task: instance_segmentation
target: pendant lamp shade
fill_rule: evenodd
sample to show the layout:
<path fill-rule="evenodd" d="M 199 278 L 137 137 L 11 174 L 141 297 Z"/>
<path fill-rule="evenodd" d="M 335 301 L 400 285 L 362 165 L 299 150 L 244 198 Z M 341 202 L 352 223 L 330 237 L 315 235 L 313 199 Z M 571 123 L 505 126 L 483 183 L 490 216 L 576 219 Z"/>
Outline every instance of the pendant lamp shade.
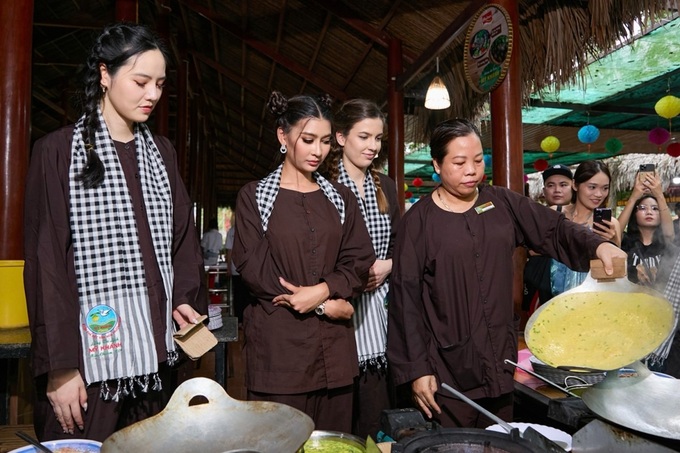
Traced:
<path fill-rule="evenodd" d="M 425 97 L 425 108 L 433 110 L 439 110 L 448 108 L 451 104 L 449 94 L 445 84 L 439 75 L 439 62 L 437 57 L 437 74 L 430 84 Z"/>
<path fill-rule="evenodd" d="M 441 110 L 450 107 L 450 99 L 448 91 L 441 77 L 437 75 L 432 81 L 426 94 L 425 103 L 425 108 L 433 110 Z"/>

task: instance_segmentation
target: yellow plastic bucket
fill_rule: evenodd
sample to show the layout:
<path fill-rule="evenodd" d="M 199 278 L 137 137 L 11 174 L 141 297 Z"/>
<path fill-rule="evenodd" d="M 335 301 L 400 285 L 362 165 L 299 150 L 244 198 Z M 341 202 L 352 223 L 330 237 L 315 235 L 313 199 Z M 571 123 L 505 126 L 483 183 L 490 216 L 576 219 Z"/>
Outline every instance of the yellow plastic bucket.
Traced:
<path fill-rule="evenodd" d="M 23 327 L 28 325 L 28 318 L 24 288 L 23 278 L 24 260 L 0 260 L 0 328 L 10 328 Z"/>

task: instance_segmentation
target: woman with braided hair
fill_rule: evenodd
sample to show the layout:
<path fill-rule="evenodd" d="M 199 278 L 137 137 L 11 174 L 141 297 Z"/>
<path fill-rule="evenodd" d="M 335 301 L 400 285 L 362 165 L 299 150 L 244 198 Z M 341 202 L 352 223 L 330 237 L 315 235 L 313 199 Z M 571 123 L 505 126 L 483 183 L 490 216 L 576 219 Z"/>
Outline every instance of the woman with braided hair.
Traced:
<path fill-rule="evenodd" d="M 400 213 L 395 182 L 386 175 L 377 170 L 387 157 L 380 154 L 385 123 L 385 117 L 374 102 L 363 99 L 354 99 L 344 103 L 334 116 L 335 143 L 325 164 L 330 179 L 341 183 L 351 189 L 359 204 L 363 218 L 370 234 L 377 259 L 369 271 L 369 281 L 364 293 L 354 301 L 355 309 L 353 319 L 358 350 L 360 375 L 355 382 L 353 433 L 364 439 L 369 435 L 375 436 L 378 431 L 381 411 L 390 407 L 390 392 L 388 382 L 386 352 L 388 279 L 392 266 L 392 250 Z"/>
<path fill-rule="evenodd" d="M 238 213 L 232 257 L 238 271 L 256 300 L 245 308 L 243 318 L 246 365 L 245 383 L 249 400 L 265 400 L 287 404 L 306 413 L 314 420 L 316 429 L 351 432 L 353 379 L 358 375 L 357 354 L 351 317 L 354 309 L 348 301 L 362 292 L 368 279 L 368 272 L 376 258 L 355 197 L 347 187 L 324 179 L 317 170 L 330 151 L 331 137 L 330 99 L 300 95 L 286 99 L 281 93 L 273 92 L 267 105 L 276 118 L 276 132 L 284 162 L 262 180 L 248 183 L 239 192 L 235 209 Z"/>
<path fill-rule="evenodd" d="M 160 412 L 171 393 L 170 367 L 179 356 L 172 336 L 176 329 L 197 321 L 199 314 L 207 312 L 207 298 L 202 283 L 203 262 L 193 220 L 192 203 L 181 180 L 174 149 L 166 138 L 152 135 L 145 124 L 160 98 L 166 78 L 167 51 L 157 37 L 145 26 L 119 23 L 106 28 L 97 38 L 83 70 L 83 115 L 75 125 L 64 127 L 36 141 L 27 178 L 25 209 L 25 284 L 32 339 L 32 366 L 36 378 L 37 400 L 34 407 L 35 433 L 42 441 L 61 438 L 87 438 L 102 441 L 118 429 Z"/>

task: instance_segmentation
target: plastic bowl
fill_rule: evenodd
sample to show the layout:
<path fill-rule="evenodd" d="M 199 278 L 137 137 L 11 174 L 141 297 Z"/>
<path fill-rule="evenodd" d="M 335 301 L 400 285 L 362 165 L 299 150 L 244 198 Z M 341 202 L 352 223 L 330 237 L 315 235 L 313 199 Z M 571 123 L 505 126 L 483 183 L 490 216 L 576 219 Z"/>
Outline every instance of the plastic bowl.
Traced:
<path fill-rule="evenodd" d="M 100 453 L 102 443 L 97 441 L 85 439 L 63 439 L 59 440 L 42 442 L 42 444 L 50 449 L 55 453 Z M 27 445 L 10 451 L 9 453 L 40 453 L 40 451 L 35 447 L 31 445 Z"/>
<path fill-rule="evenodd" d="M 355 453 L 356 452 L 365 452 L 365 441 L 357 436 L 350 434 L 340 432 L 332 431 L 315 430 L 299 451 L 306 453 L 312 453 L 332 451 L 341 451 L 340 448 L 344 451 Z"/>

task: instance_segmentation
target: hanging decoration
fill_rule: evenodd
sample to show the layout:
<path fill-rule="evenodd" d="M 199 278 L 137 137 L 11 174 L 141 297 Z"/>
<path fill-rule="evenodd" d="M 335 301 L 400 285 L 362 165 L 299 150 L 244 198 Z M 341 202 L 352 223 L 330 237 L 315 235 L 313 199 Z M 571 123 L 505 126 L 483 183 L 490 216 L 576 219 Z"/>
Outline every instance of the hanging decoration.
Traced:
<path fill-rule="evenodd" d="M 509 14 L 500 4 L 490 4 L 484 6 L 477 11 L 471 20 L 466 33 L 463 61 L 465 76 L 472 89 L 480 93 L 487 93 L 501 84 L 505 77 L 513 54 L 513 31 L 511 18 Z M 513 57 L 519 58 L 519 55 Z"/>
<path fill-rule="evenodd" d="M 492 164 L 492 156 L 489 154 L 484 154 L 483 159 L 485 166 L 486 167 L 490 168 Z"/>
<path fill-rule="evenodd" d="M 669 140 L 671 136 L 670 132 L 666 129 L 661 127 L 656 127 L 649 132 L 648 137 L 649 141 L 655 145 L 660 152 L 661 146 Z"/>
<path fill-rule="evenodd" d="M 618 138 L 614 137 L 612 137 L 605 142 L 605 150 L 609 152 L 609 153 L 616 154 L 623 148 L 623 143 Z"/>
<path fill-rule="evenodd" d="M 680 157 L 680 143 L 678 142 L 673 142 L 667 146 L 667 154 L 675 158 Z"/>
<path fill-rule="evenodd" d="M 423 180 L 419 177 L 417 177 L 413 179 L 412 184 L 415 187 L 421 187 L 423 184 Z"/>
<path fill-rule="evenodd" d="M 543 151 L 550 154 L 550 157 L 552 157 L 552 153 L 558 150 L 560 146 L 560 142 L 558 138 L 554 136 L 547 136 L 541 141 L 540 146 Z"/>
<path fill-rule="evenodd" d="M 538 160 L 534 161 L 533 166 L 535 170 L 541 172 L 545 170 L 549 167 L 549 164 L 547 160 L 543 159 L 536 159 Z"/>
<path fill-rule="evenodd" d="M 408 191 L 409 187 L 407 183 L 404 183 L 404 190 L 405 192 Z"/>
<path fill-rule="evenodd" d="M 680 114 L 680 98 L 672 95 L 666 95 L 657 101 L 654 108 L 657 114 L 662 117 L 670 120 Z"/>
<path fill-rule="evenodd" d="M 441 181 L 440 175 L 435 172 L 433 172 L 432 175 L 432 180 L 436 183 L 440 183 Z"/>
<path fill-rule="evenodd" d="M 595 126 L 589 124 L 582 127 L 578 132 L 578 138 L 582 143 L 587 144 L 591 144 L 595 142 L 599 137 L 600 133 L 599 129 Z"/>
<path fill-rule="evenodd" d="M 413 193 L 410 191 L 406 191 L 404 195 L 405 195 L 405 199 L 409 199 L 413 197 Z"/>

